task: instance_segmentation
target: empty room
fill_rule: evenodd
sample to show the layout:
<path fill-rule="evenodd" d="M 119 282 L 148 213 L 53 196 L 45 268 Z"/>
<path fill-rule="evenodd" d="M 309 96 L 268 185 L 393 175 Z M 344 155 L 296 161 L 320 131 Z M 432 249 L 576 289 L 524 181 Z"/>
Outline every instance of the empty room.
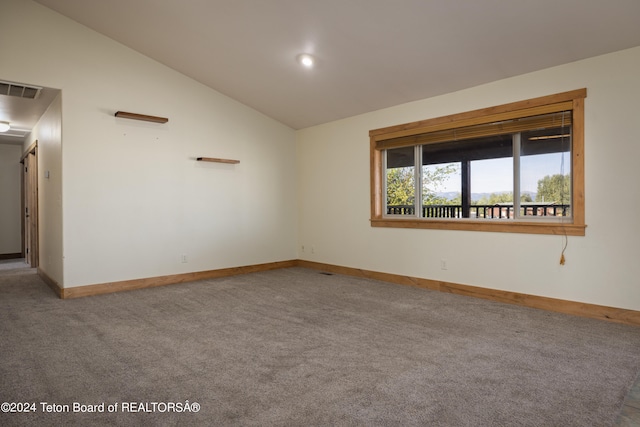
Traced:
<path fill-rule="evenodd" d="M 0 347 L 0 425 L 519 426 L 640 426 L 640 238 L 638 186 L 640 63 L 640 1 L 289 0 L 0 0 Z"/>

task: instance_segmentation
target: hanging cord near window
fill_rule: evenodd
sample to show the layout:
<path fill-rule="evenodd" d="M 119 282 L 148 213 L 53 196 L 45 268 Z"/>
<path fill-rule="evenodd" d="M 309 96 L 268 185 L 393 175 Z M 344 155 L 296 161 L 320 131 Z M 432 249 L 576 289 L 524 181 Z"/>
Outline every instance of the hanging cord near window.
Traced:
<path fill-rule="evenodd" d="M 564 152 L 561 152 L 560 175 L 561 175 L 560 184 L 560 200 L 562 205 L 561 226 L 564 222 L 565 216 L 565 189 L 564 158 Z M 559 261 L 560 265 L 565 265 L 566 261 L 565 254 L 568 244 L 568 236 L 565 227 L 562 227 L 563 233 L 563 247 L 561 253 L 560 259 Z M 565 137 L 566 133 L 564 127 L 565 126 L 564 121 L 566 112 L 563 112 L 562 116 L 561 137 L 561 147 L 564 148 L 565 141 Z M 568 151 L 571 153 L 571 150 Z"/>
<path fill-rule="evenodd" d="M 565 265 L 566 261 L 565 256 L 564 254 L 567 248 L 568 244 L 568 237 L 565 231 L 563 238 L 564 238 L 564 245 L 561 254 L 559 263 L 561 264 L 559 265 Z"/>

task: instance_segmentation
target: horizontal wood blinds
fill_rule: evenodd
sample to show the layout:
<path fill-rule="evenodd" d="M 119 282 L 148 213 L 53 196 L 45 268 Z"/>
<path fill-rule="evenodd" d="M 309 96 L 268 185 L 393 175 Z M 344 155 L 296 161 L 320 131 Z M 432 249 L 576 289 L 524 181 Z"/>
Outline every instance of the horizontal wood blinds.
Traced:
<path fill-rule="evenodd" d="M 482 123 L 460 127 L 460 123 L 455 123 L 456 127 L 440 130 L 436 130 L 386 139 L 376 141 L 376 149 L 383 149 L 395 148 L 407 146 L 465 140 L 490 136 L 509 134 L 526 131 L 558 128 L 572 126 L 571 102 L 557 105 L 553 107 L 562 110 L 546 114 L 531 116 L 527 115 L 516 118 L 506 119 L 496 121 L 489 117 L 490 122 Z M 519 111 L 520 114 L 529 114 L 530 112 Z"/>

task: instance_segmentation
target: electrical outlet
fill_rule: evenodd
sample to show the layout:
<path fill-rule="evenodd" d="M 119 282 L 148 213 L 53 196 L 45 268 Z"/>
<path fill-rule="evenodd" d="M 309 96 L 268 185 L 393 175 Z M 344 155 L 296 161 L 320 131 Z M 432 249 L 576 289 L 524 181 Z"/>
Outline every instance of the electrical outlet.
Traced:
<path fill-rule="evenodd" d="M 305 251 L 305 246 L 303 245 L 301 245 L 301 252 L 304 253 Z"/>
<path fill-rule="evenodd" d="M 314 254 L 315 254 L 315 246 L 311 246 L 311 253 Z"/>
<path fill-rule="evenodd" d="M 181 257 L 181 262 L 183 263 L 187 263 L 188 261 L 187 256 L 186 254 L 182 254 Z"/>
<path fill-rule="evenodd" d="M 445 259 L 441 259 L 440 262 L 440 266 L 441 270 L 447 270 L 448 266 L 447 265 L 447 260 Z"/>

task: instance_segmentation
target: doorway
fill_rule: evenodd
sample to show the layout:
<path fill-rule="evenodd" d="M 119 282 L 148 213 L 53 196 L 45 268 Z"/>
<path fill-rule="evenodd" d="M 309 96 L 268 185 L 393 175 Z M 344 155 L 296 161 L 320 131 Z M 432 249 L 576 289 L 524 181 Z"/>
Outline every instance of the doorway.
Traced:
<path fill-rule="evenodd" d="M 22 248 L 22 254 L 26 262 L 32 268 L 36 268 L 39 264 L 38 213 L 38 181 L 37 140 L 33 145 L 29 147 L 23 156 L 21 162 L 23 166 L 22 177 L 22 211 L 23 215 L 22 228 L 23 241 Z"/>

